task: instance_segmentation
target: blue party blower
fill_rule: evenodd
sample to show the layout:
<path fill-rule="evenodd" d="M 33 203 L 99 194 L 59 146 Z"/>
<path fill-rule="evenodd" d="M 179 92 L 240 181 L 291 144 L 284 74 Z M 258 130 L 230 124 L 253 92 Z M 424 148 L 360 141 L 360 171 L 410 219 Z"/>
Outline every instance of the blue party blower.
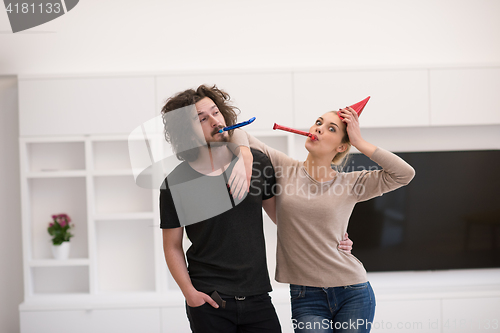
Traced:
<path fill-rule="evenodd" d="M 257 117 L 253 117 L 247 121 L 241 122 L 231 126 L 225 127 L 224 128 L 219 130 L 219 133 L 223 133 L 225 131 L 233 130 L 233 129 L 248 125 L 252 123 L 256 118 Z"/>

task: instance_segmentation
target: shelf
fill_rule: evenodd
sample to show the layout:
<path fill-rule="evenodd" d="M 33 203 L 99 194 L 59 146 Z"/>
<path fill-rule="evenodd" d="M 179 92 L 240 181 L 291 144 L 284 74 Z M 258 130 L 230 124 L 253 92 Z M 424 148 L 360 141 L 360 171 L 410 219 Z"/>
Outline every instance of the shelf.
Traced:
<path fill-rule="evenodd" d="M 115 177 L 100 176 L 94 177 L 95 201 L 95 212 L 97 215 L 113 213 L 134 213 L 149 212 L 153 211 L 153 206 L 151 190 L 141 188 L 136 185 L 134 178 L 131 174 L 130 176 L 113 176 Z"/>
<path fill-rule="evenodd" d="M 41 178 L 64 178 L 81 177 L 85 177 L 87 173 L 85 170 L 73 170 L 65 171 L 56 170 L 52 171 L 48 171 L 30 172 L 26 173 L 26 177 L 30 179 Z"/>
<path fill-rule="evenodd" d="M 133 176 L 134 174 L 133 170 L 131 169 L 111 169 L 109 170 L 103 170 L 93 171 L 92 170 L 91 175 L 95 177 L 106 176 Z"/>
<path fill-rule="evenodd" d="M 137 212 L 135 213 L 118 213 L 112 214 L 114 213 L 106 214 L 98 214 L 94 216 L 94 220 L 99 221 L 125 220 L 149 219 L 154 219 L 154 213 L 152 212 Z"/>
<path fill-rule="evenodd" d="M 154 248 L 154 232 L 157 228 L 153 224 L 153 220 L 131 220 L 101 221 L 95 225 L 96 233 L 97 264 L 96 267 L 97 273 L 98 293 L 114 293 L 155 291 L 155 271 Z"/>
<path fill-rule="evenodd" d="M 88 258 L 87 204 L 86 178 L 37 178 L 28 180 L 29 197 L 30 205 L 30 212 L 31 254 L 29 258 L 33 260 L 52 259 L 53 257 L 51 250 L 51 237 L 47 231 L 48 225 L 52 221 L 51 216 L 54 214 L 66 213 L 70 216 L 75 227 L 72 231 L 74 236 L 71 240 L 70 258 Z"/>
<path fill-rule="evenodd" d="M 45 170 L 65 171 L 74 170 L 85 170 L 85 142 L 49 142 L 45 143 L 39 142 L 33 142 L 31 143 L 27 143 L 27 149 L 28 157 L 27 161 L 29 167 L 24 170 L 37 173 Z"/>
<path fill-rule="evenodd" d="M 125 140 L 118 140 L 114 141 L 95 141 L 92 143 L 93 153 L 93 170 L 104 170 L 127 169 L 131 169 L 131 167 L 128 150 L 128 142 Z"/>
<path fill-rule="evenodd" d="M 44 260 L 33 260 L 29 262 L 29 266 L 32 267 L 51 267 L 72 266 L 87 266 L 91 263 L 89 259 L 72 259 L 62 260 L 50 259 L 46 259 Z"/>
<path fill-rule="evenodd" d="M 32 267 L 31 270 L 33 277 L 33 295 L 46 294 L 56 294 L 79 293 L 89 293 L 89 267 L 83 266 L 70 267 L 68 266 L 58 266 L 52 267 L 43 266 L 39 267 Z"/>

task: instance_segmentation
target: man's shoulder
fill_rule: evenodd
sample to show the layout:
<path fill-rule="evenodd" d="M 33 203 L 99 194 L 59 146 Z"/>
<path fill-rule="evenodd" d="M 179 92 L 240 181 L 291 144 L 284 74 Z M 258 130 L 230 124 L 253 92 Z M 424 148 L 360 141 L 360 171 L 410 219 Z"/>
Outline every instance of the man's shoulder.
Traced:
<path fill-rule="evenodd" d="M 169 187 L 189 180 L 193 179 L 194 175 L 193 170 L 190 166 L 188 162 L 184 161 L 178 165 L 166 176 L 162 185 L 161 189 L 165 189 Z"/>
<path fill-rule="evenodd" d="M 271 164 L 271 162 L 267 155 L 262 152 L 262 151 L 252 148 L 251 147 L 251 151 L 253 156 L 254 162 L 258 162 L 267 164 Z"/>

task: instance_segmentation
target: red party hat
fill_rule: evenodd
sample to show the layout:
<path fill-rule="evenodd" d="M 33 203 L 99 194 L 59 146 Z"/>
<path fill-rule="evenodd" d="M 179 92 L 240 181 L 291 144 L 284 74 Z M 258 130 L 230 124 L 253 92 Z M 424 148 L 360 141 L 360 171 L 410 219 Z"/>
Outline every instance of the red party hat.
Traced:
<path fill-rule="evenodd" d="M 360 115 L 370 98 L 370 96 L 367 97 L 367 98 L 357 103 L 350 106 L 352 108 L 357 112 L 358 116 L 360 116 Z"/>
<path fill-rule="evenodd" d="M 361 114 L 361 113 L 366 105 L 370 98 L 370 96 L 367 97 L 367 98 L 357 103 L 350 106 L 351 108 L 355 110 L 359 117 Z M 342 119 L 342 118 L 340 115 L 339 117 Z"/>

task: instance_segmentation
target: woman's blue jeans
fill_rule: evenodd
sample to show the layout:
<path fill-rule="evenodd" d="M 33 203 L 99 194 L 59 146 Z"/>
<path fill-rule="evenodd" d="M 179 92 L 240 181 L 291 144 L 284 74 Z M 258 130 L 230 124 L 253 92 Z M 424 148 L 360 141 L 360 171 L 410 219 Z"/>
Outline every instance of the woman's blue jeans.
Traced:
<path fill-rule="evenodd" d="M 369 282 L 357 284 L 348 286 L 324 288 L 320 287 L 311 287 L 290 284 L 290 288 L 292 312 L 292 323 L 295 333 L 325 333 L 330 332 L 355 333 L 369 333 L 373 323 L 376 302 L 374 294 Z"/>

